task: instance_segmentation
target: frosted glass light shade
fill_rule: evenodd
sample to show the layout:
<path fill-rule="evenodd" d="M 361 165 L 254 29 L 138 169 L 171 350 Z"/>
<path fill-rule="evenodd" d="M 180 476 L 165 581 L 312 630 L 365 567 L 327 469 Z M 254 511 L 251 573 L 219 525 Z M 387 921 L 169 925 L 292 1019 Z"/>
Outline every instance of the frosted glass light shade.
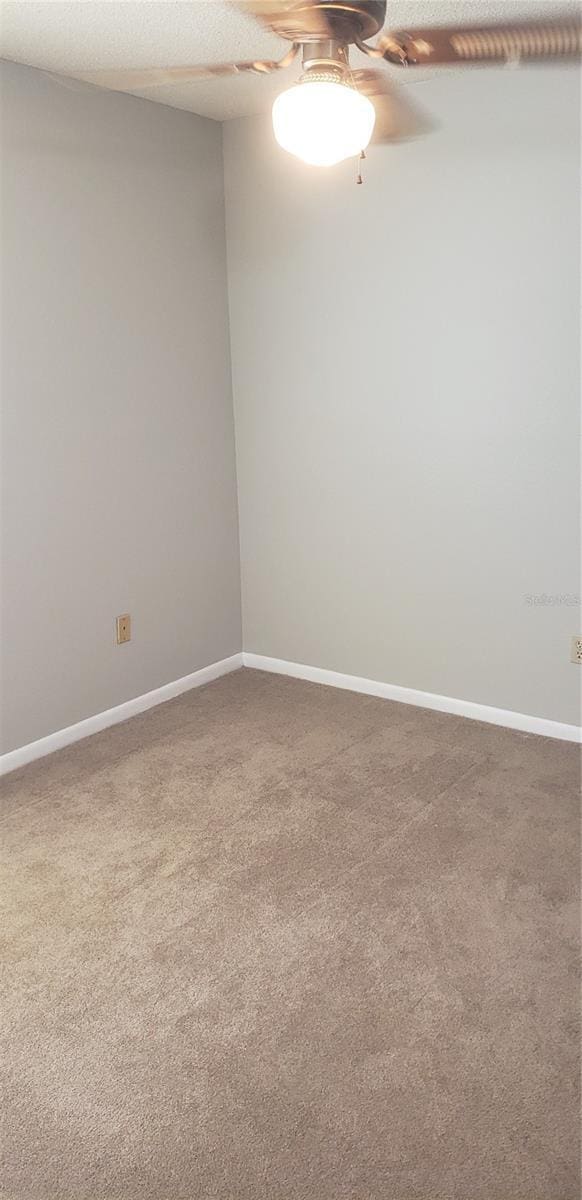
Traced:
<path fill-rule="evenodd" d="M 282 148 L 311 165 L 327 166 L 356 155 L 368 145 L 373 131 L 375 116 L 374 106 L 368 97 L 344 83 L 320 79 L 300 82 L 278 96 L 273 104 L 273 126 L 276 140 Z"/>

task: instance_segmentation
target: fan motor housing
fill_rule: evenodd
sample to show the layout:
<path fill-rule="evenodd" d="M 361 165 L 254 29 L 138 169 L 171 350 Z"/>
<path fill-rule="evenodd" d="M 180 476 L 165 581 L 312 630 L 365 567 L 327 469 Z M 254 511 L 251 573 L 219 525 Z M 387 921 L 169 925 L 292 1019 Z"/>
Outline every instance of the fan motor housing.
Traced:
<path fill-rule="evenodd" d="M 355 38 L 367 39 L 376 35 L 383 26 L 386 12 L 386 0 L 331 0 L 322 0 L 315 7 L 323 11 L 336 39 L 346 44 L 353 42 Z M 283 21 L 277 21 L 277 34 L 293 41 L 309 42 L 321 40 L 321 34 L 310 34 L 306 32 L 304 36 L 298 37 L 298 27 L 301 21 L 302 4 L 298 3 L 291 8 L 292 19 L 287 30 Z M 305 6 L 306 17 L 305 28 L 309 30 L 309 16 L 313 14 L 314 5 Z"/>

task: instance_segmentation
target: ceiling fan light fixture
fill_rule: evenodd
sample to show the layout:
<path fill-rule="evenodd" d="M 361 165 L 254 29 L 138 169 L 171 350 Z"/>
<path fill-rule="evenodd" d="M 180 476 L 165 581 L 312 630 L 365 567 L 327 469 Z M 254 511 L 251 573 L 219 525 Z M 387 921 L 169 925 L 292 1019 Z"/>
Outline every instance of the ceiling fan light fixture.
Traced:
<path fill-rule="evenodd" d="M 310 165 L 329 166 L 356 155 L 366 148 L 372 135 L 375 119 L 375 109 L 369 98 L 331 73 L 308 76 L 277 97 L 273 106 L 273 127 L 276 140 L 281 147 Z"/>

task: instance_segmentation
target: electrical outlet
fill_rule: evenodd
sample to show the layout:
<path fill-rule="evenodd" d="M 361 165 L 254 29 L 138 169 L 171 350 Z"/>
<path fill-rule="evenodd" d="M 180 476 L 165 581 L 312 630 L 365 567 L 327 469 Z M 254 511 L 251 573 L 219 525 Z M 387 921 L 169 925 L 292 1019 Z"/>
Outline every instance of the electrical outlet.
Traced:
<path fill-rule="evenodd" d="M 130 614 L 124 614 L 116 617 L 116 641 L 118 645 L 131 641 L 131 619 Z"/>
<path fill-rule="evenodd" d="M 571 662 L 582 666 L 582 636 L 573 636 L 571 643 Z"/>

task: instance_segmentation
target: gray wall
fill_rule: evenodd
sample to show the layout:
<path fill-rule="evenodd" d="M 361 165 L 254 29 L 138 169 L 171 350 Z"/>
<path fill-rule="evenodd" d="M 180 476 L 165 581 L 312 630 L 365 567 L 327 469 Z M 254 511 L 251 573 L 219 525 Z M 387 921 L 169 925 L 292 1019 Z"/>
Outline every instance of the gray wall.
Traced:
<path fill-rule="evenodd" d="M 228 122 L 224 130 L 231 328 L 243 585 L 243 631 L 246 650 L 568 722 L 578 721 L 581 670 L 569 662 L 570 640 L 582 623 L 572 598 L 579 589 L 579 82 L 575 69 L 530 69 L 519 72 L 470 72 L 411 85 L 411 94 L 441 120 L 440 131 L 417 143 L 370 150 L 363 187 L 355 187 L 353 162 L 322 172 L 304 167 L 275 147 L 268 118 Z M 530 604 L 529 595 L 570 598 L 570 602 Z"/>
<path fill-rule="evenodd" d="M 95 91 L 72 91 L 38 72 L 2 63 L 2 200 L 3 584 L 2 643 L 3 751 L 9 750 L 241 650 L 237 512 L 226 293 L 221 125 L 141 100 Z M 133 641 L 124 647 L 114 646 L 114 617 L 126 610 L 133 615 Z"/>

